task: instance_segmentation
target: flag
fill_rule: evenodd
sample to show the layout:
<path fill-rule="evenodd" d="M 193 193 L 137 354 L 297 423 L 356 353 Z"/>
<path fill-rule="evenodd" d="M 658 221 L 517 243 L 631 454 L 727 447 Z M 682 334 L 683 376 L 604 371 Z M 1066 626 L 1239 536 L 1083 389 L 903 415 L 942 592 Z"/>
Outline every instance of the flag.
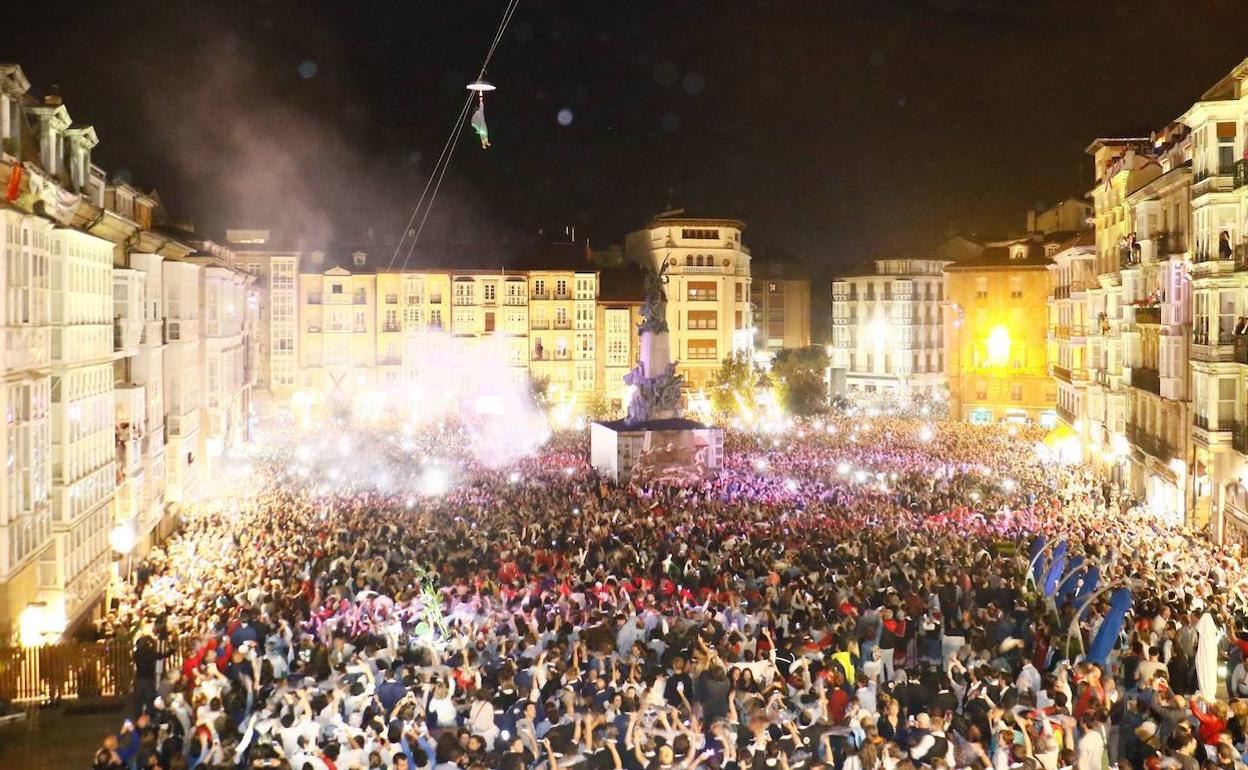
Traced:
<path fill-rule="evenodd" d="M 1030 561 L 1031 569 L 1031 573 L 1030 577 L 1032 584 L 1038 586 L 1044 576 L 1046 563 L 1043 557 L 1047 543 L 1044 535 L 1040 534 L 1037 539 L 1033 542 L 1031 549 L 1031 557 Z"/>
<path fill-rule="evenodd" d="M 1126 588 L 1119 588 L 1114 593 L 1111 599 L 1110 608 L 1101 622 L 1086 655 L 1086 661 L 1104 666 L 1110 653 L 1116 645 L 1124 623 L 1126 613 L 1132 604 L 1132 598 L 1131 591 Z"/>
<path fill-rule="evenodd" d="M 471 120 L 471 125 L 479 138 L 483 149 L 491 147 L 488 135 L 488 130 L 485 119 L 484 108 L 483 101 L 480 101 L 476 110 L 473 114 Z"/>
<path fill-rule="evenodd" d="M 1063 552 L 1060 555 L 1056 556 L 1051 563 L 1042 587 L 1043 594 L 1048 597 L 1053 598 L 1060 578 L 1066 565 L 1067 558 L 1063 548 Z"/>
<path fill-rule="evenodd" d="M 20 190 L 20 185 L 24 169 L 22 165 L 13 165 L 6 190 L 6 201 L 12 203 L 17 200 Z"/>
<path fill-rule="evenodd" d="M 1100 569 L 1096 566 L 1092 566 L 1084 576 L 1083 581 L 1074 599 L 1076 606 L 1080 605 L 1084 605 L 1081 613 L 1081 618 L 1086 616 L 1088 610 L 1087 603 L 1096 590 L 1099 582 L 1100 574 Z"/>
<path fill-rule="evenodd" d="M 1218 650 L 1220 633 L 1210 614 L 1205 612 L 1197 623 L 1198 644 L 1195 662 L 1199 691 L 1206 701 L 1212 703 L 1216 696 L 1218 684 L 1217 680 Z"/>

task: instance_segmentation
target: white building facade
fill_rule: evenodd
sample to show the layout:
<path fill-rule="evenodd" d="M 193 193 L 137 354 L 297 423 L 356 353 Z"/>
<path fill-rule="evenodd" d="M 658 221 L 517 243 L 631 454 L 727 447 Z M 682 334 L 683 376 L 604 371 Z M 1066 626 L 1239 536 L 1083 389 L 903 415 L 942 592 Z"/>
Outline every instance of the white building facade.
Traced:
<path fill-rule="evenodd" d="M 944 398 L 947 388 L 944 361 L 942 306 L 944 299 L 943 269 L 950 262 L 937 259 L 900 257 L 875 260 L 875 274 L 838 278 L 832 283 L 832 390 L 843 395 L 877 394 L 899 398 L 923 397 Z"/>
<path fill-rule="evenodd" d="M 740 241 L 745 224 L 737 220 L 723 219 L 688 218 L 679 211 L 660 214 L 642 230 L 629 234 L 626 239 L 626 254 L 667 270 L 667 321 L 670 328 L 671 356 L 693 391 L 704 390 L 719 370 L 722 361 L 735 351 L 752 351 L 754 343 L 754 324 L 750 299 L 750 250 Z"/>

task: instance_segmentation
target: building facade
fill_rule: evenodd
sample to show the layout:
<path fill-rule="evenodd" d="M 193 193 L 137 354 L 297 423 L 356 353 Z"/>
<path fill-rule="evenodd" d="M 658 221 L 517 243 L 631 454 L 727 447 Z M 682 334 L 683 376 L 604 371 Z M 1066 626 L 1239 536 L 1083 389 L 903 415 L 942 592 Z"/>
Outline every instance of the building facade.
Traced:
<path fill-rule="evenodd" d="M 797 271 L 794 266 L 775 263 L 754 263 L 751 267 L 751 312 L 755 330 L 754 343 L 756 351 L 768 359 L 781 349 L 801 349 L 811 345 L 811 289 L 809 279 L 797 277 Z"/>
<path fill-rule="evenodd" d="M 950 417 L 984 425 L 1000 421 L 1027 421 L 1047 425 L 1056 424 L 1056 384 L 1049 377 L 1047 354 L 1048 334 L 1045 325 L 1036 321 L 1047 317 L 1049 266 L 1061 243 L 1049 237 L 1030 237 L 988 244 L 980 254 L 945 266 L 946 311 L 943 317 L 946 373 L 948 378 Z"/>
<path fill-rule="evenodd" d="M 480 378 L 485 369 L 512 382 L 542 381 L 552 402 L 582 413 L 595 395 L 601 395 L 605 369 L 599 366 L 598 268 L 587 261 L 545 267 L 380 269 L 366 252 L 358 251 L 341 260 L 314 251 L 303 264 L 298 281 L 298 402 L 323 404 L 330 409 L 367 411 L 383 390 L 401 387 L 408 393 L 439 383 L 430 396 L 471 393 L 483 385 Z"/>
<path fill-rule="evenodd" d="M 917 257 L 896 257 L 875 260 L 875 272 L 867 275 L 838 278 L 832 282 L 832 392 L 846 395 L 882 394 L 898 398 L 925 397 L 943 398 L 947 390 L 944 360 L 942 305 L 945 301 L 943 268 L 950 263 L 946 260 Z"/>
<path fill-rule="evenodd" d="M 691 390 L 703 391 L 718 372 L 722 361 L 733 352 L 752 350 L 757 332 L 751 309 L 751 266 L 749 249 L 740 241 L 745 224 L 737 220 L 684 217 L 682 210 L 660 214 L 642 230 L 628 234 L 625 245 L 626 255 L 642 264 L 651 264 L 657 269 L 666 269 L 667 319 L 670 329 L 671 355 Z"/>
<path fill-rule="evenodd" d="M 255 375 L 257 391 L 265 391 L 281 399 L 289 398 L 297 386 L 298 354 L 298 293 L 297 284 L 302 251 L 277 248 L 278 244 L 272 243 L 270 231 L 261 229 L 226 231 L 226 246 L 230 249 L 233 265 L 255 276 L 256 328 L 252 342 L 256 366 Z"/>

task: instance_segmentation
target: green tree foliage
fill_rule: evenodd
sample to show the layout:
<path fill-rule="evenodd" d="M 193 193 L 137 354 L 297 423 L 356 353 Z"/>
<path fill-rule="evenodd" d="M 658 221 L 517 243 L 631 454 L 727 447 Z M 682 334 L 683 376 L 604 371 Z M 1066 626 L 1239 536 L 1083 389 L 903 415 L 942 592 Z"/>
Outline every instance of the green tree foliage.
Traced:
<path fill-rule="evenodd" d="M 718 418 L 731 418 L 740 414 L 743 406 L 752 412 L 755 408 L 755 386 L 759 375 L 748 351 L 734 351 L 731 355 L 723 360 L 719 369 L 712 380 L 709 397 L 713 413 Z"/>
<path fill-rule="evenodd" d="M 771 372 L 777 403 L 789 414 L 797 416 L 809 416 L 824 412 L 828 405 L 826 378 L 829 360 L 825 352 L 817 347 L 781 350 L 773 358 Z"/>
<path fill-rule="evenodd" d="M 602 421 L 611 419 L 616 416 L 613 411 L 609 402 L 605 396 L 599 392 L 595 392 L 587 399 L 584 410 L 586 418 L 592 421 Z"/>

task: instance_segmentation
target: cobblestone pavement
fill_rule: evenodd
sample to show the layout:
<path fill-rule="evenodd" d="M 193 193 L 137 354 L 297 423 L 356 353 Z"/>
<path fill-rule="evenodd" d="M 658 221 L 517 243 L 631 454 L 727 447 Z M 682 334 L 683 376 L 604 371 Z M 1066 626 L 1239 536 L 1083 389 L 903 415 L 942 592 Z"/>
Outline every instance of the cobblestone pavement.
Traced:
<path fill-rule="evenodd" d="M 83 770 L 91 766 L 93 752 L 107 732 L 118 728 L 123 718 L 121 706 L 113 708 L 83 709 L 37 709 L 29 711 L 24 721 L 0 725 L 0 767 L 27 770 Z"/>

